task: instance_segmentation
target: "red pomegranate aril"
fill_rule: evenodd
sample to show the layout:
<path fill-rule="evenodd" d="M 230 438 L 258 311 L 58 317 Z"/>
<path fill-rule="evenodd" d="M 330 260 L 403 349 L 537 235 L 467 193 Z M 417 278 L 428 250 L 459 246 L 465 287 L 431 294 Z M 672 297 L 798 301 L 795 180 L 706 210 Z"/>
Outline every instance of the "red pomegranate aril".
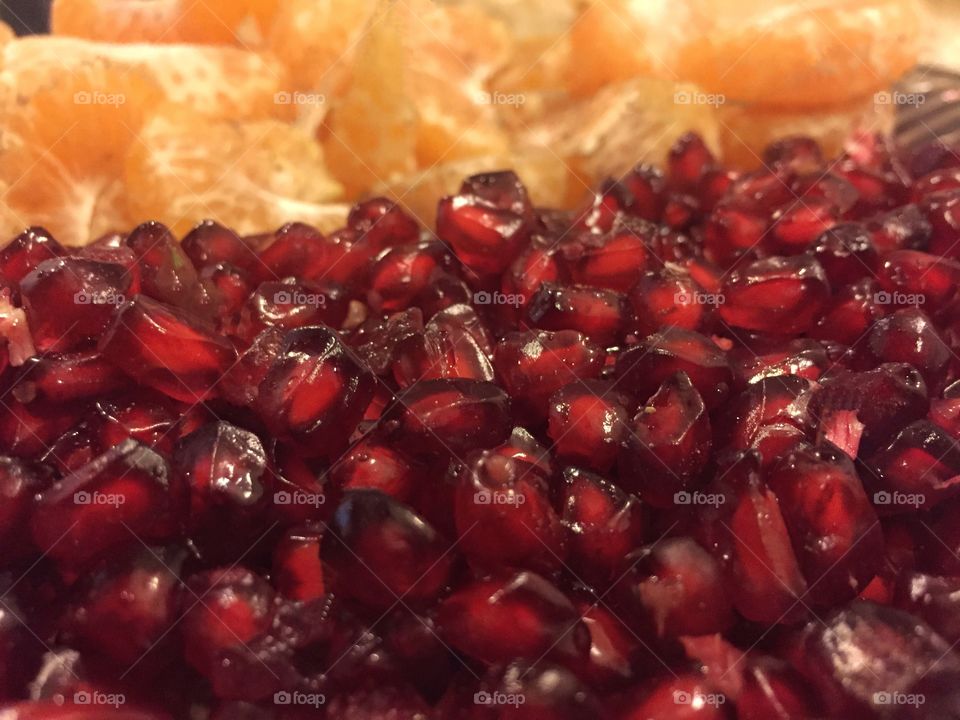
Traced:
<path fill-rule="evenodd" d="M 728 717 L 725 706 L 726 698 L 723 694 L 718 692 L 699 675 L 689 674 L 674 674 L 674 678 L 658 679 L 651 687 L 632 693 L 635 697 L 624 701 L 622 710 L 618 718 L 624 720 L 649 720 L 653 719 L 688 720 L 724 720 Z"/>
<path fill-rule="evenodd" d="M 526 318 L 532 326 L 542 329 L 555 331 L 576 330 L 602 346 L 612 345 L 622 338 L 629 317 L 626 300 L 622 294 L 612 291 L 577 285 L 564 286 L 544 282 L 526 304 Z"/>
<path fill-rule="evenodd" d="M 423 470 L 399 448 L 387 443 L 384 439 L 368 436 L 359 441 L 332 467 L 330 472 L 333 480 L 345 490 L 366 489 L 378 490 L 401 502 L 410 501 L 419 482 Z"/>
<path fill-rule="evenodd" d="M 237 567 L 213 569 L 190 577 L 186 583 L 187 592 L 182 593 L 183 614 L 179 629 L 184 645 L 184 657 L 196 670 L 209 679 L 214 675 L 225 651 L 250 642 L 270 628 L 274 610 L 274 593 L 266 581 L 245 568 Z"/>
<path fill-rule="evenodd" d="M 607 472 L 615 462 L 627 420 L 626 405 L 628 400 L 614 391 L 610 382 L 591 380 L 573 382 L 551 395 L 547 434 L 553 441 L 556 454 L 561 460 L 601 472 Z"/>
<path fill-rule="evenodd" d="M 627 217 L 616 219 L 611 230 L 601 237 L 598 244 L 586 244 L 572 268 L 573 277 L 578 284 L 627 293 L 636 283 L 638 278 L 648 264 L 649 259 L 648 238 L 653 229 L 650 225 Z M 559 277 L 543 277 L 544 281 L 558 282 L 564 279 Z M 530 296 L 538 288 L 531 287 Z"/>
<path fill-rule="evenodd" d="M 261 283 L 249 296 L 241 311 L 236 334 L 250 341 L 266 327 L 277 326 L 286 329 L 322 324 L 337 329 L 341 327 L 347 315 L 348 303 L 341 287 L 330 283 L 298 282 L 289 279 L 283 281 Z"/>
<path fill-rule="evenodd" d="M 809 692 L 803 685 L 802 680 L 788 664 L 772 658 L 765 657 L 748 663 L 744 676 L 742 691 L 737 700 L 737 720 L 802 720 L 816 716 L 815 703 Z"/>
<path fill-rule="evenodd" d="M 806 174 L 821 171 L 825 168 L 825 161 L 821 147 L 815 139 L 807 136 L 787 136 L 771 143 L 763 150 L 762 161 L 765 166 L 775 168 L 782 168 L 800 174 Z"/>
<path fill-rule="evenodd" d="M 883 540 L 879 522 L 849 458 L 835 448 L 827 446 L 815 448 L 809 446 L 797 450 L 784 458 L 767 473 L 768 483 L 776 495 L 801 566 L 809 585 L 809 602 L 814 605 L 833 606 L 852 599 L 871 581 L 878 570 L 883 551 Z"/>
<path fill-rule="evenodd" d="M 821 621 L 811 623 L 802 635 L 796 654 L 796 663 L 830 717 L 886 717 L 921 718 L 948 717 L 955 712 L 957 704 L 955 688 L 960 676 L 960 661 L 947 642 L 916 616 L 891 608 L 867 602 L 856 602 L 837 609 Z M 898 704 L 905 711 L 890 713 L 889 708 Z"/>
<path fill-rule="evenodd" d="M 911 189 L 911 202 L 919 203 L 929 196 L 939 193 L 944 193 L 955 190 L 960 190 L 960 168 L 951 168 L 947 169 L 936 170 L 916 180 Z"/>
<path fill-rule="evenodd" d="M 464 181 L 458 194 L 441 200 L 437 211 L 437 234 L 442 241 L 449 243 L 466 266 L 481 276 L 502 272 L 519 253 L 528 240 L 533 227 L 534 213 L 525 187 L 512 171 L 473 175 Z"/>
<path fill-rule="evenodd" d="M 631 660 L 636 651 L 637 643 L 631 632 L 617 616 L 596 601 L 591 602 L 589 596 L 576 602 L 577 609 L 590 633 L 591 645 L 588 661 L 573 668 L 578 676 L 585 679 L 596 689 L 624 686 L 634 679 L 635 675 Z"/>
<path fill-rule="evenodd" d="M 801 435 L 812 430 L 815 420 L 808 412 L 808 404 L 816 385 L 811 381 L 795 375 L 772 375 L 750 384 L 741 394 L 734 398 L 721 410 L 716 418 L 716 430 L 715 435 L 718 449 L 729 449 L 743 451 L 755 446 L 764 429 L 771 425 L 785 423 L 792 425 L 801 431 Z"/>
<path fill-rule="evenodd" d="M 255 405 L 260 416 L 275 435 L 291 439 L 312 455 L 330 454 L 342 449 L 359 422 L 374 393 L 376 381 L 347 349 L 336 334 L 324 326 L 300 328 L 287 332 L 276 356 L 260 384 Z"/>
<path fill-rule="evenodd" d="M 567 268 L 558 261 L 557 253 L 554 248 L 543 248 L 532 246 L 516 258 L 504 272 L 501 283 L 501 288 L 503 295 L 515 301 L 513 308 L 516 312 L 523 308 L 544 282 L 564 281 L 568 279 Z M 511 309 L 508 304 L 503 310 Z"/>
<path fill-rule="evenodd" d="M 217 308 L 215 321 L 219 329 L 226 334 L 233 333 L 237 315 L 253 289 L 249 274 L 239 268 L 227 263 L 219 263 L 203 267 L 200 275 L 202 282 L 207 283 L 212 290 L 212 300 Z"/>
<path fill-rule="evenodd" d="M 939 392 L 949 379 L 948 372 L 953 362 L 953 354 L 928 317 L 919 309 L 911 308 L 898 311 L 877 321 L 871 329 L 864 342 L 858 348 L 861 363 L 868 368 L 884 363 L 909 363 L 922 374 L 931 393 Z"/>
<path fill-rule="evenodd" d="M 100 339 L 99 349 L 103 356 L 138 382 L 184 402 L 195 403 L 208 397 L 219 380 L 235 361 L 236 353 L 232 345 L 225 340 L 212 334 L 205 327 L 181 310 L 161 303 L 140 294 L 119 308 L 111 326 Z"/>
<path fill-rule="evenodd" d="M 674 327 L 689 330 L 702 330 L 707 321 L 709 311 L 719 303 L 719 296 L 705 291 L 690 275 L 667 266 L 660 270 L 649 272 L 642 276 L 628 297 L 638 335 L 646 336 L 667 328 Z"/>
<path fill-rule="evenodd" d="M 960 444 L 940 428 L 927 420 L 918 420 L 902 429 L 887 447 L 871 460 L 875 471 L 865 476 L 864 481 L 873 492 L 873 501 L 881 513 L 915 512 L 918 508 L 930 508 L 960 492 Z"/>
<path fill-rule="evenodd" d="M 273 581 L 278 592 L 288 599 L 303 602 L 323 598 L 326 590 L 320 552 L 323 531 L 318 527 L 303 526 L 287 530 L 274 546 L 272 570 Z"/>
<path fill-rule="evenodd" d="M 212 220 L 204 220 L 196 226 L 182 239 L 181 246 L 183 251 L 197 269 L 202 269 L 223 263 L 236 267 L 248 272 L 253 272 L 255 267 L 259 264 L 256 252 L 243 241 L 235 232 Z"/>
<path fill-rule="evenodd" d="M 929 406 L 926 384 L 918 371 L 910 365 L 899 363 L 888 363 L 866 372 L 843 371 L 835 374 L 823 382 L 823 388 L 812 397 L 810 405 L 811 414 L 826 423 L 834 412 L 854 411 L 859 421 L 864 425 L 862 449 L 867 452 L 881 446 L 901 428 L 925 415 Z"/>
<path fill-rule="evenodd" d="M 453 558 L 448 543 L 425 521 L 412 510 L 379 491 L 371 490 L 353 490 L 345 493 L 324 536 L 321 549 L 326 583 L 334 593 L 353 599 L 371 608 L 382 611 L 392 607 L 399 601 L 409 604 L 422 604 L 434 600 L 449 580 Z"/>
<path fill-rule="evenodd" d="M 282 227 L 275 233 L 273 242 L 259 253 L 258 262 L 251 267 L 256 279 L 261 282 L 274 281 L 293 276 L 309 280 L 320 279 L 343 253 L 343 249 L 328 241 L 319 230 L 303 223 L 292 223 Z"/>
<path fill-rule="evenodd" d="M 723 632 L 731 626 L 734 620 L 733 609 L 727 597 L 721 568 L 709 553 L 688 537 L 664 538 L 652 546 L 638 550 L 628 558 L 632 569 L 618 589 L 624 609 L 638 619 L 641 628 L 650 628 L 660 638 L 675 638 L 685 635 L 704 635 Z"/>
<path fill-rule="evenodd" d="M 127 377 L 93 350 L 68 354 L 51 354 L 32 358 L 24 366 L 13 390 L 14 396 L 26 402 L 51 400 L 68 401 L 92 398 L 108 394 L 122 388 L 129 383 Z"/>
<path fill-rule="evenodd" d="M 921 305 L 930 313 L 935 313 L 955 296 L 958 283 L 960 283 L 960 263 L 923 252 L 911 250 L 899 250 L 885 255 L 878 273 L 878 281 L 885 295 L 884 299 L 889 303 L 899 305 Z"/>
<path fill-rule="evenodd" d="M 47 230 L 41 227 L 30 227 L 14 238 L 0 250 L 0 277 L 8 283 L 14 286 L 18 285 L 24 276 L 34 269 L 39 263 L 66 255 L 66 251 Z"/>
<path fill-rule="evenodd" d="M 760 479 L 758 455 L 754 452 L 738 455 L 730 459 L 705 497 L 715 499 L 714 511 L 708 525 L 708 536 L 711 541 L 710 549 L 724 568 L 727 589 L 735 609 L 748 620 L 766 624 L 791 622 L 803 611 L 802 600 L 807 591 L 807 584 L 801 571 L 777 497 Z"/>
<path fill-rule="evenodd" d="M 733 374 L 727 358 L 721 349 L 710 339 L 696 332 L 668 327 L 619 355 L 616 361 L 616 375 L 622 389 L 633 393 L 640 399 L 649 397 L 655 393 L 662 383 L 678 372 L 686 373 L 690 381 L 700 394 L 708 410 L 718 406 L 728 395 L 733 383 Z"/>
<path fill-rule="evenodd" d="M 51 445 L 65 432 L 79 421 L 88 410 L 82 403 L 42 402 L 21 403 L 14 398 L 9 398 L 0 403 L 0 446 L 9 454 L 23 458 L 36 458 L 48 451 Z"/>
<path fill-rule="evenodd" d="M 141 292 L 158 301 L 207 317 L 213 310 L 207 292 L 201 284 L 197 270 L 184 250 L 164 225 L 154 222 L 147 222 L 135 228 L 127 238 L 126 244 L 136 255 L 140 276 Z"/>
<path fill-rule="evenodd" d="M 711 212 L 722 199 L 726 197 L 733 186 L 739 175 L 736 171 L 723 168 L 715 168 L 706 171 L 700 180 L 698 194 L 701 213 L 705 215 Z"/>
<path fill-rule="evenodd" d="M 434 271 L 452 267 L 451 258 L 442 243 L 434 242 L 428 242 L 420 244 L 400 246 L 387 249 L 378 257 L 371 270 L 367 300 L 368 304 L 379 312 L 389 313 L 407 308 L 421 292 L 427 289 L 434 276 Z"/>
<path fill-rule="evenodd" d="M 866 278 L 853 284 L 842 287 L 828 303 L 816 327 L 810 331 L 810 336 L 823 341 L 831 341 L 852 347 L 862 338 L 874 322 L 884 314 L 888 306 L 877 301 L 886 297 L 879 295 L 880 291 L 876 283 L 871 279 Z"/>
<path fill-rule="evenodd" d="M 668 197 L 662 216 L 663 224 L 677 231 L 687 230 L 697 219 L 700 210 L 698 200 L 690 194 L 682 193 L 672 193 Z"/>
<path fill-rule="evenodd" d="M 494 378 L 494 370 L 490 358 L 491 350 L 489 333 L 474 309 L 467 304 L 455 304 L 435 314 L 421 333 L 411 333 L 397 344 L 393 366 L 394 379 L 401 388 L 407 387 L 420 380 L 447 378 L 458 378 L 491 382 Z"/>
<path fill-rule="evenodd" d="M 719 264 L 728 265 L 759 246 L 767 231 L 767 219 L 753 211 L 722 202 L 715 207 L 704 228 L 704 248 L 708 257 Z"/>
<path fill-rule="evenodd" d="M 559 568 L 565 553 L 565 530 L 551 503 L 547 479 L 537 468 L 517 459 L 500 454 L 497 450 L 488 450 L 470 458 L 458 479 L 454 501 L 454 514 L 460 549 L 472 564 L 481 568 L 524 567 L 547 573 Z"/>
<path fill-rule="evenodd" d="M 673 508 L 697 483 L 709 459 L 712 442 L 710 419 L 702 398 L 685 373 L 681 372 L 667 379 L 639 410 L 627 430 L 619 460 L 619 482 L 624 488 L 638 493 L 644 501 L 658 508 Z"/>
<path fill-rule="evenodd" d="M 67 352 L 76 349 L 100 337 L 110 324 L 117 307 L 129 299 L 136 290 L 132 277 L 123 266 L 111 263 L 65 257 L 42 262 L 21 280 L 22 303 L 35 345 L 39 351 Z"/>
<path fill-rule="evenodd" d="M 177 573 L 182 561 L 175 553 L 143 548 L 135 554 L 110 565 L 85 580 L 77 598 L 72 605 L 67 623 L 71 634 L 75 634 L 81 646 L 125 669 L 154 654 L 169 654 L 174 648 L 160 646 L 176 622 L 180 583 Z"/>
<path fill-rule="evenodd" d="M 5 720 L 106 720 L 169 720 L 170 716 L 164 713 L 127 706 L 110 711 L 103 708 L 94 706 L 89 707 L 62 704 L 55 701 L 44 701 L 42 702 L 28 702 L 3 706 Z M 115 693 L 101 693 L 101 697 L 116 697 Z"/>
<path fill-rule="evenodd" d="M 830 294 L 830 287 L 823 269 L 814 259 L 803 256 L 790 257 L 775 257 L 759 260 L 735 270 L 724 285 L 722 292 L 723 302 L 718 309 L 719 316 L 732 327 L 768 333 L 796 335 L 811 329 L 822 313 Z"/>
<path fill-rule="evenodd" d="M 674 188 L 683 189 L 690 189 L 695 188 L 706 171 L 712 168 L 715 163 L 715 158 L 700 136 L 689 131 L 676 140 L 670 149 L 666 163 L 668 183 Z"/>
<path fill-rule="evenodd" d="M 621 183 L 628 191 L 631 199 L 628 208 L 630 214 L 652 222 L 659 221 L 665 204 L 666 183 L 663 172 L 657 167 L 646 164 L 642 164 L 637 166 L 623 177 Z"/>
<path fill-rule="evenodd" d="M 503 441 L 510 433 L 510 400 L 506 393 L 495 384 L 483 381 L 458 379 L 438 379 L 418 382 L 405 390 L 391 412 L 391 419 L 396 421 L 395 432 L 399 443 L 417 454 L 453 453 L 457 457 L 475 448 L 491 447 Z"/>
<path fill-rule="evenodd" d="M 495 672 L 494 680 L 482 687 L 491 689 L 497 694 L 493 695 L 484 689 L 474 697 L 484 697 L 484 693 L 494 701 L 493 714 L 483 715 L 479 717 L 501 720 L 512 718 L 519 720 L 589 720 L 604 716 L 603 707 L 589 686 L 568 669 L 555 663 L 543 663 L 518 660 L 513 662 L 502 671 Z M 508 700 L 506 705 L 496 708 L 496 698 L 504 698 Z M 510 699 L 515 699 L 514 704 L 510 704 Z"/>
<path fill-rule="evenodd" d="M 390 374 L 401 343 L 408 338 L 421 335 L 424 330 L 423 312 L 415 307 L 400 312 L 387 315 L 381 318 L 372 317 L 349 336 L 349 344 L 355 350 L 362 361 L 378 376 L 386 376 Z"/>
<path fill-rule="evenodd" d="M 796 376 L 809 380 L 818 380 L 827 369 L 833 367 L 824 344 L 813 340 L 800 338 L 771 349 L 758 355 L 748 347 L 734 348 L 729 353 L 732 366 L 738 381 L 742 385 L 757 383 L 765 378 L 786 375 Z"/>
<path fill-rule="evenodd" d="M 531 572 L 522 572 L 466 583 L 442 601 L 438 607 L 437 623 L 441 635 L 452 648 L 486 664 L 502 663 L 524 657 L 540 658 L 547 653 L 560 654 L 566 652 L 586 656 L 589 652 L 589 633 L 572 602 L 548 580 Z"/>
<path fill-rule="evenodd" d="M 563 520 L 569 532 L 568 563 L 576 577 L 603 591 L 621 575 L 629 563 L 627 555 L 642 543 L 644 526 L 640 504 L 636 498 L 623 492 L 620 488 L 598 476 L 575 468 L 568 468 L 564 471 L 563 508 Z"/>
<path fill-rule="evenodd" d="M 119 444 L 129 437 L 165 454 L 170 454 L 177 439 L 182 435 L 186 422 L 189 418 L 187 408 L 163 395 L 147 390 L 141 390 L 137 394 L 104 399 L 96 403 L 97 428 L 100 436 L 100 445 L 105 450 Z"/>
<path fill-rule="evenodd" d="M 579 333 L 571 330 L 559 331 L 533 331 L 509 333 L 496 344 L 493 360 L 498 379 L 510 395 L 515 410 L 539 424 L 547 418 L 550 395 L 576 379 L 597 378 L 603 368 L 606 355 L 602 349 Z"/>
<path fill-rule="evenodd" d="M 816 239 L 836 224 L 838 216 L 834 207 L 829 201 L 815 198 L 809 198 L 774 213 L 768 245 L 778 254 L 787 255 L 794 255 L 802 253 L 808 249 Z"/>
<path fill-rule="evenodd" d="M 363 201 L 352 207 L 347 218 L 347 226 L 361 234 L 362 238 L 378 250 L 393 246 L 416 243 L 420 235 L 419 225 L 397 204 L 387 198 L 379 197 Z"/>
<path fill-rule="evenodd" d="M 171 483 L 170 467 L 162 456 L 133 440 L 126 440 L 38 495 L 31 522 L 32 535 L 35 543 L 65 570 L 79 570 L 119 548 L 145 542 L 167 542 L 176 536 L 182 505 Z"/>
<path fill-rule="evenodd" d="M 859 224 L 847 223 L 832 227 L 821 234 L 816 240 L 811 249 L 812 255 L 822 266 L 832 287 L 837 288 L 854 282 L 864 277 L 873 276 L 878 264 L 878 256 L 869 233 Z"/>
<path fill-rule="evenodd" d="M 883 254 L 903 249 L 908 250 L 926 248 L 930 242 L 933 230 L 931 223 L 924 211 L 916 205 L 906 205 L 864 221 L 878 252 Z"/>
<path fill-rule="evenodd" d="M 864 217 L 878 212 L 887 211 L 903 204 L 909 197 L 909 188 L 898 172 L 890 169 L 873 169 L 862 167 L 848 161 L 840 163 L 836 172 L 855 188 L 859 196 L 849 215 L 857 217 Z"/>
<path fill-rule="evenodd" d="M 192 532 L 211 524 L 235 527 L 247 516 L 253 514 L 258 506 L 262 507 L 266 498 L 266 454 L 260 439 L 254 434 L 223 421 L 218 421 L 205 425 L 183 438 L 173 451 L 172 468 L 176 479 L 189 494 L 190 508 L 186 523 Z"/>

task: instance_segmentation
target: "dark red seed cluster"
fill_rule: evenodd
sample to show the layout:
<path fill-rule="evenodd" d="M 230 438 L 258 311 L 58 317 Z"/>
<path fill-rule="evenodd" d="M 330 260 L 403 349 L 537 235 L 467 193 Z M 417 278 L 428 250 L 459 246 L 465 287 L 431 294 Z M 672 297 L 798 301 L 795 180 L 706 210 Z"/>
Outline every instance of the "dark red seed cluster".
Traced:
<path fill-rule="evenodd" d="M 28 229 L 0 251 L 0 715 L 3 720 L 714 720 L 960 718 L 960 447 L 960 187 L 960 155 L 946 151 L 901 158 L 875 137 L 854 137 L 846 154 L 829 162 L 808 138 L 786 138 L 767 149 L 763 169 L 742 175 L 720 167 L 697 136 L 678 140 L 663 171 L 646 165 L 606 184 L 578 213 L 536 208 L 519 178 L 509 171 L 474 176 L 439 205 L 436 233 L 427 232 L 394 203 L 378 198 L 355 206 L 344 228 L 328 236 L 299 223 L 250 239 L 208 221 L 179 242 L 155 222 L 80 249 L 65 248 L 41 228 Z"/>

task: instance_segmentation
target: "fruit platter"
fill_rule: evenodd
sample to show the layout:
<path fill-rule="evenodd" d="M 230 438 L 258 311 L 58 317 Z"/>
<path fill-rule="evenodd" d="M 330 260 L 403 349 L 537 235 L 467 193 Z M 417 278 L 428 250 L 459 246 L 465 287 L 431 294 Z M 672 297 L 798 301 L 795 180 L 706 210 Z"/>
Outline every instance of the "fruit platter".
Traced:
<path fill-rule="evenodd" d="M 0 720 L 960 720 L 960 47 L 960 7 L 948 1 L 310 0 L 59 0 L 4 5 L 0 57 Z M 47 9 L 42 28 L 26 12 Z"/>

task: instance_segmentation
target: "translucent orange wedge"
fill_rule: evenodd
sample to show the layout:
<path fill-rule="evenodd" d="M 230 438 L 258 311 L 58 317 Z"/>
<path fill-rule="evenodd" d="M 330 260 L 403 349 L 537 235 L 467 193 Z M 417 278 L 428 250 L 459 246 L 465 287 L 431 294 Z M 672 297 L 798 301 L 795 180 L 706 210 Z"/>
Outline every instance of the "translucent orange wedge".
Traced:
<path fill-rule="evenodd" d="M 335 214 L 342 223 L 342 208 L 331 208 L 327 204 L 342 197 L 342 189 L 327 173 L 321 147 L 309 134 L 290 125 L 274 120 L 239 123 L 226 120 L 213 121 L 179 111 L 158 114 L 145 125 L 136 144 L 129 151 L 123 171 L 130 210 L 135 217 L 158 219 L 182 235 L 202 219 L 214 219 L 242 233 L 256 233 L 296 220 L 329 226 L 329 218 Z"/>

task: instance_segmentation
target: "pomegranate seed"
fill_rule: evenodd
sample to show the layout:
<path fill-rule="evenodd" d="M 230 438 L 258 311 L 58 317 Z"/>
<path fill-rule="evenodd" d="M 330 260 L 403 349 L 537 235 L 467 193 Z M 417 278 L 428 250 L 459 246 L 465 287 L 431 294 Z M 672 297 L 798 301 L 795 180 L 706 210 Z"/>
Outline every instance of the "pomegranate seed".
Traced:
<path fill-rule="evenodd" d="M 659 168 L 642 163 L 629 172 L 622 180 L 622 184 L 628 191 L 631 198 L 628 207 L 631 214 L 649 221 L 658 221 L 661 216 L 665 202 L 665 194 L 666 184 L 663 173 Z"/>
<path fill-rule="evenodd" d="M 141 280 L 141 292 L 166 304 L 204 316 L 210 316 L 212 308 L 207 292 L 201 284 L 197 270 L 184 250 L 164 225 L 154 222 L 139 225 L 127 238 L 126 245 L 135 252 Z"/>
<path fill-rule="evenodd" d="M 587 380 L 569 384 L 551 395 L 548 426 L 548 435 L 553 440 L 556 453 L 561 460 L 603 472 L 609 470 L 615 462 L 627 417 L 625 406 L 628 399 L 613 392 L 610 382 Z"/>
<path fill-rule="evenodd" d="M 10 284 L 15 286 L 41 262 L 58 258 L 67 254 L 65 250 L 48 231 L 41 227 L 32 227 L 25 230 L 4 246 L 0 253 L 0 278 Z"/>
<path fill-rule="evenodd" d="M 798 256 L 785 258 L 777 257 L 756 261 L 735 271 L 724 285 L 722 292 L 724 301 L 718 309 L 719 316 L 732 327 L 775 334 L 798 334 L 809 330 L 820 317 L 830 292 L 828 281 L 822 267 L 812 258 Z"/>
<path fill-rule="evenodd" d="M 931 222 L 917 205 L 905 205 L 865 221 L 866 227 L 871 233 L 875 247 L 881 254 L 903 249 L 907 250 L 924 248 L 928 246 L 933 232 Z"/>
<path fill-rule="evenodd" d="M 531 572 L 520 573 L 467 583 L 441 602 L 438 611 L 438 628 L 445 640 L 456 650 L 485 663 L 492 664 L 522 657 L 540 658 L 546 653 L 558 655 L 564 652 L 585 656 L 589 651 L 589 633 L 571 601 L 547 580 Z"/>
<path fill-rule="evenodd" d="M 340 286 L 307 282 L 262 282 L 249 296 L 241 310 L 237 331 L 240 337 L 251 340 L 268 326 L 277 326 L 287 330 L 312 325 L 326 325 L 336 329 L 341 327 L 347 315 L 347 302 Z"/>
<path fill-rule="evenodd" d="M 645 501 L 659 508 L 671 508 L 676 504 L 678 496 L 697 484 L 709 458 L 712 440 L 710 420 L 702 398 L 686 374 L 680 372 L 666 380 L 635 416 L 625 438 L 619 464 L 621 484 L 628 489 L 638 492 Z"/>
<path fill-rule="evenodd" d="M 652 686 L 642 691 L 634 693 L 635 697 L 624 702 L 624 709 L 621 716 L 624 720 L 646 720 L 650 718 L 673 718 L 677 720 L 722 720 L 727 716 L 723 704 L 727 698 L 716 692 L 699 676 L 691 674 L 676 675 L 672 678 L 657 680 Z"/>
<path fill-rule="evenodd" d="M 205 220 L 192 229 L 183 239 L 181 245 L 183 251 L 196 268 L 201 269 L 224 263 L 251 273 L 256 272 L 255 268 L 258 263 L 255 251 L 246 244 L 231 230 L 211 220 Z"/>
<path fill-rule="evenodd" d="M 811 198 L 774 213 L 769 245 L 776 253 L 786 255 L 795 255 L 806 251 L 817 238 L 836 224 L 838 215 L 834 207 L 829 201 L 815 198 Z"/>
<path fill-rule="evenodd" d="M 863 227 L 857 224 L 849 223 L 834 226 L 823 233 L 817 238 L 811 250 L 814 257 L 823 268 L 832 287 L 838 288 L 874 274 L 878 264 L 878 257 L 870 235 Z"/>
<path fill-rule="evenodd" d="M 667 160 L 667 175 L 670 185 L 677 188 L 692 188 L 696 186 L 706 171 L 715 164 L 715 160 L 711 152 L 700 137 L 694 133 L 687 133 L 682 136 L 671 146 Z"/>
<path fill-rule="evenodd" d="M 352 490 L 345 494 L 324 537 L 321 549 L 326 580 L 334 592 L 356 600 L 375 609 L 385 610 L 393 606 L 399 598 L 409 604 L 425 603 L 435 598 L 448 581 L 452 560 L 446 543 L 431 526 L 409 509 L 379 491 L 369 490 Z"/>
<path fill-rule="evenodd" d="M 628 318 L 626 300 L 620 293 L 582 286 L 561 286 L 544 282 L 533 297 L 528 300 L 526 307 L 526 316 L 532 326 L 547 330 L 576 330 L 603 347 L 614 344 L 622 337 Z"/>
<path fill-rule="evenodd" d="M 25 364 L 17 386 L 14 390 L 15 396 L 24 401 L 47 400 L 71 401 L 98 397 L 123 388 L 127 383 L 127 377 L 93 350 L 75 353 L 46 355 L 32 358 Z"/>
<path fill-rule="evenodd" d="M 235 350 L 228 342 L 215 336 L 199 323 L 181 311 L 142 295 L 129 301 L 119 308 L 111 326 L 100 339 L 99 350 L 107 359 L 139 383 L 155 389 L 175 399 L 190 403 L 195 403 L 209 396 L 217 383 L 235 360 Z"/>
<path fill-rule="evenodd" d="M 63 352 L 77 349 L 101 336 L 110 323 L 117 307 L 137 291 L 132 277 L 123 266 L 111 263 L 71 258 L 59 258 L 41 262 L 21 280 L 21 290 L 24 309 L 37 350 Z"/>
<path fill-rule="evenodd" d="M 287 530 L 275 546 L 273 556 L 273 579 L 278 591 L 283 596 L 292 600 L 304 602 L 323 598 L 326 590 L 320 552 L 323 531 L 309 527 L 301 527 Z"/>
<path fill-rule="evenodd" d="M 427 242 L 418 244 L 399 246 L 385 250 L 378 258 L 371 269 L 367 299 L 369 305 L 377 311 L 393 312 L 407 308 L 432 282 L 436 270 L 451 269 L 452 261 L 444 244 L 436 242 Z"/>
<path fill-rule="evenodd" d="M 777 168 L 783 168 L 799 174 L 806 174 L 821 171 L 825 168 L 825 160 L 820 145 L 812 138 L 805 136 L 790 136 L 780 139 L 768 145 L 764 150 L 762 156 L 762 161 L 765 166 Z"/>
<path fill-rule="evenodd" d="M 348 226 L 360 234 L 363 239 L 379 250 L 394 246 L 416 243 L 421 232 L 418 224 L 395 203 L 382 197 L 364 201 L 351 208 L 347 221 Z"/>
<path fill-rule="evenodd" d="M 648 242 L 654 228 L 647 223 L 626 216 L 617 219 L 609 232 L 600 237 L 599 243 L 585 246 L 572 269 L 575 280 L 578 284 L 622 292 L 627 292 L 635 285 L 640 274 L 647 265 L 649 253 Z M 543 277 L 544 281 L 555 282 L 563 280 L 557 272 L 557 277 Z M 539 285 L 527 288 L 531 296 Z"/>
<path fill-rule="evenodd" d="M 458 194 L 440 201 L 437 216 L 437 233 L 441 240 L 450 244 L 464 264 L 479 275 L 501 273 L 519 253 L 529 238 L 533 223 L 533 210 L 525 188 L 512 171 L 471 176 L 463 183 Z"/>
<path fill-rule="evenodd" d="M 701 330 L 707 322 L 712 303 L 716 305 L 720 297 L 716 294 L 709 294 L 690 275 L 671 268 L 646 273 L 630 293 L 629 298 L 639 335 L 647 336 L 666 328 L 673 327 L 689 330 Z"/>

